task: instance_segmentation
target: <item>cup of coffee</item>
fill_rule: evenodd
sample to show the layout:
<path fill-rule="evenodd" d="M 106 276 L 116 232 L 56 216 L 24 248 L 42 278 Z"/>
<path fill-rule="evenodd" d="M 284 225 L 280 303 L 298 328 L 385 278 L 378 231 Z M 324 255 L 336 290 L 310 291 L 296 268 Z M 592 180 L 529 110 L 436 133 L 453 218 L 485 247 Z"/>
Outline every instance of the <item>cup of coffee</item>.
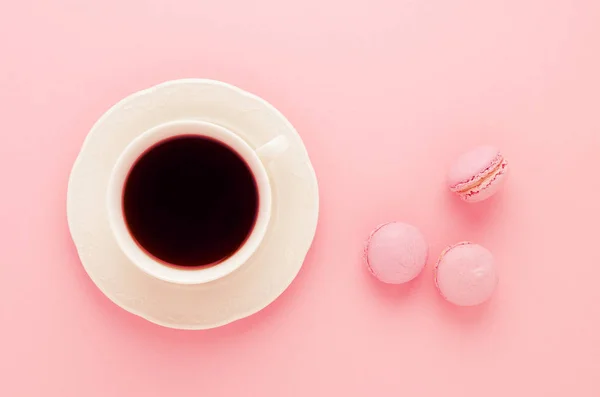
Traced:
<path fill-rule="evenodd" d="M 288 149 L 288 140 L 283 136 L 278 136 L 258 148 L 253 148 L 243 139 L 228 129 L 208 122 L 192 120 L 180 120 L 159 125 L 144 132 L 130 143 L 119 157 L 111 173 L 107 193 L 107 203 L 110 227 L 119 246 L 128 258 L 145 273 L 163 281 L 181 284 L 197 284 L 209 282 L 226 276 L 240 267 L 252 256 L 262 242 L 268 227 L 272 210 L 272 191 L 265 165 Z"/>

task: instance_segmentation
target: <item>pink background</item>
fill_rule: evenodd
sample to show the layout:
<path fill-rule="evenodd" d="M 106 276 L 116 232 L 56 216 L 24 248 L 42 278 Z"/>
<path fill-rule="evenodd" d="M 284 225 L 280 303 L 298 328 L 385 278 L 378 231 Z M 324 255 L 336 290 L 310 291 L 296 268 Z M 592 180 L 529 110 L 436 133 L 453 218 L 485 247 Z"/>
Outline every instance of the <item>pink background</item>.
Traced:
<path fill-rule="evenodd" d="M 0 197 L 0 396 L 378 396 L 600 396 L 600 257 L 598 229 L 600 222 L 600 179 L 597 174 L 600 145 L 600 2 L 593 0 L 387 0 L 131 1 L 4 1 L 0 15 L 0 175 L 3 193 Z M 320 180 L 322 212 L 315 243 L 298 278 L 280 299 L 259 314 L 220 329 L 203 332 L 176 331 L 155 326 L 116 307 L 92 284 L 81 266 L 68 232 L 65 213 L 66 179 L 88 129 L 107 108 L 127 94 L 165 80 L 184 77 L 206 77 L 227 81 L 264 97 L 286 114 L 304 138 Z M 502 280 L 492 303 L 470 311 L 451 307 L 438 298 L 432 282 L 431 266 L 444 245 L 471 238 L 495 252 Z M 362 241 L 376 224 L 397 218 L 418 225 L 431 243 L 431 258 L 424 274 L 407 287 L 388 287 L 374 281 L 361 264 Z M 462 151 L 482 142 L 497 143 L 509 158 L 513 171 L 503 193 L 483 205 L 465 206 L 446 193 L 443 185 L 446 166 Z"/>

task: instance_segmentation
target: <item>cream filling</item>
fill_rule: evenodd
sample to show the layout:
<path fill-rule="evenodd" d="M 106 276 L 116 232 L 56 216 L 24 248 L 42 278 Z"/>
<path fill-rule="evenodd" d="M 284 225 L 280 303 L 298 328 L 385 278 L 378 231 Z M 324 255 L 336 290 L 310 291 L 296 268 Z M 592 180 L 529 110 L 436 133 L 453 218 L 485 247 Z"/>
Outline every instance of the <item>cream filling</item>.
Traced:
<path fill-rule="evenodd" d="M 460 190 L 456 190 L 457 193 L 465 193 L 471 190 L 476 187 L 484 185 L 495 177 L 502 169 L 506 162 L 503 158 L 495 167 L 488 170 L 481 178 L 477 179 L 463 187 L 460 188 Z"/>

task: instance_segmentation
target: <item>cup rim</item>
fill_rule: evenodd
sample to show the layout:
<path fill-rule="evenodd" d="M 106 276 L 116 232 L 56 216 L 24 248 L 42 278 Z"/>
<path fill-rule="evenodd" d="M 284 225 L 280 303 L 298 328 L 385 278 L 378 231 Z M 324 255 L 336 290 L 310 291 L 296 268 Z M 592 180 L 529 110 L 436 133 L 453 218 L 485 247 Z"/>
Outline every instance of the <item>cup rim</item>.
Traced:
<path fill-rule="evenodd" d="M 156 125 L 142 133 L 127 145 L 120 155 L 112 169 L 109 178 L 106 200 L 111 231 L 121 250 L 135 266 L 147 274 L 162 281 L 179 284 L 198 284 L 207 283 L 225 277 L 241 267 L 257 250 L 265 236 L 271 216 L 272 198 L 272 191 L 266 168 L 255 150 L 238 135 L 226 128 L 213 123 L 197 120 L 178 120 Z M 131 169 L 145 152 L 159 143 L 182 136 L 200 136 L 216 140 L 225 145 L 235 152 L 246 162 L 254 177 L 258 192 L 258 208 L 254 227 L 242 245 L 233 255 L 214 265 L 189 269 L 167 264 L 154 257 L 141 247 L 129 231 L 122 207 L 123 190 Z"/>

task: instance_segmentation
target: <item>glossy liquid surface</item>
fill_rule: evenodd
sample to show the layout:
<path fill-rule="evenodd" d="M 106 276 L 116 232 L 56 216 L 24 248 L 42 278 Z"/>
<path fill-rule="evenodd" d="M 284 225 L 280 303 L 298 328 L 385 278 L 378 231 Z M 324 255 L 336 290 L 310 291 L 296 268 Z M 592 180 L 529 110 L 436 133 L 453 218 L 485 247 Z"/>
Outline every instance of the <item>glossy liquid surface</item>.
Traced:
<path fill-rule="evenodd" d="M 133 166 L 126 180 L 123 196 L 123 206 L 124 216 L 130 232 L 140 247 L 160 261 L 176 266 L 209 266 L 219 263 L 233 255 L 244 243 L 252 231 L 257 217 L 259 197 L 255 178 L 245 161 L 229 147 L 215 140 L 194 136 L 184 136 L 161 142 L 144 153 Z"/>

